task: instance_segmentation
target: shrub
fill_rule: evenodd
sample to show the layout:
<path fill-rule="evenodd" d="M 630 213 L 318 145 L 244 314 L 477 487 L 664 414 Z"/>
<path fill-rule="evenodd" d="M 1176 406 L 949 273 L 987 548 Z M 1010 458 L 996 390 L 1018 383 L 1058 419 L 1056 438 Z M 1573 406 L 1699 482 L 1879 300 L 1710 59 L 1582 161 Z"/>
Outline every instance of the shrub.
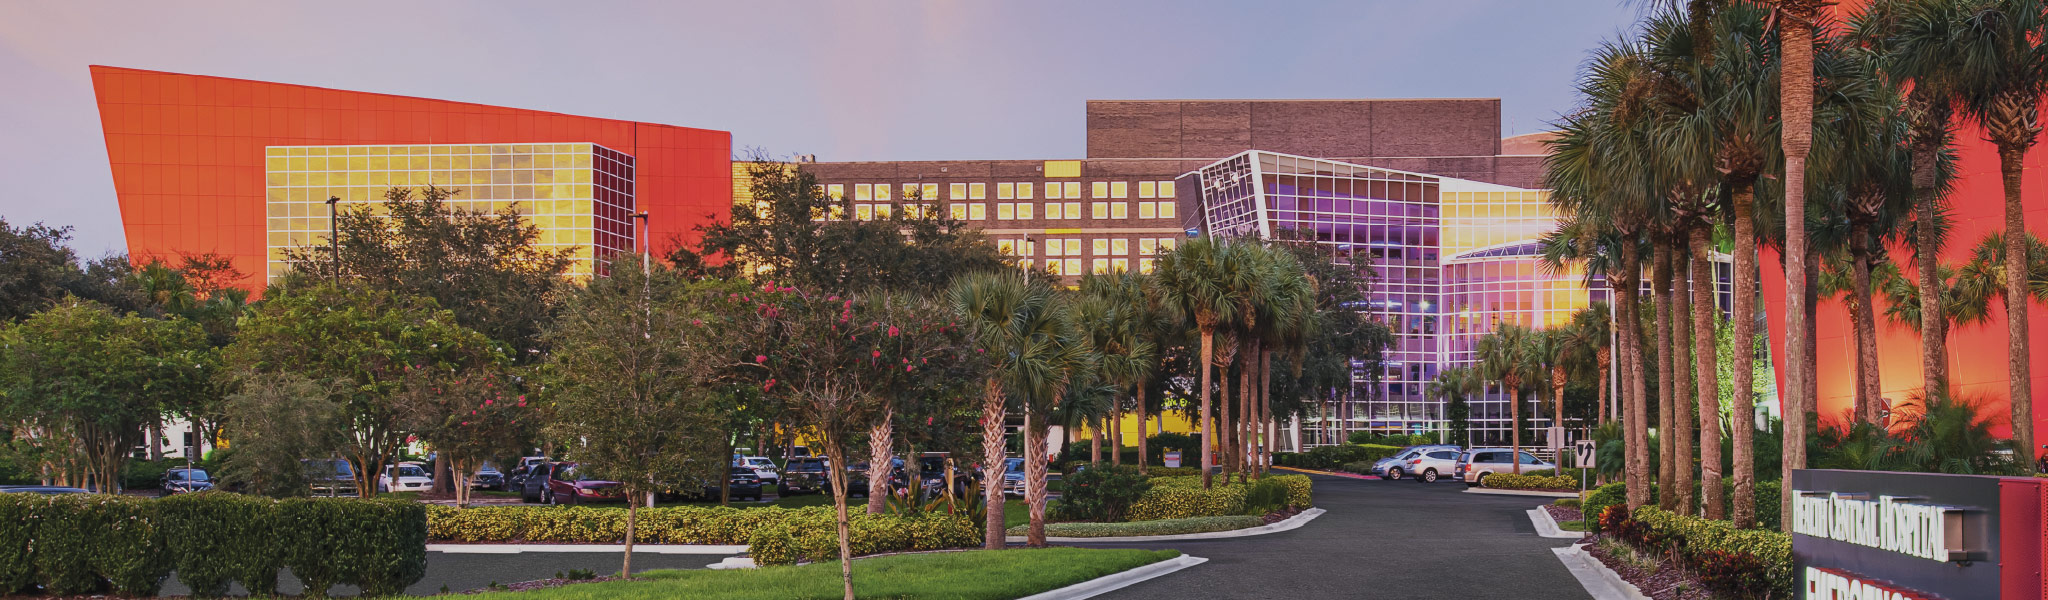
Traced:
<path fill-rule="evenodd" d="M 157 510 L 164 524 L 166 546 L 173 561 L 178 579 L 192 589 L 195 596 L 214 597 L 225 595 L 231 582 L 238 580 L 253 594 L 270 595 L 275 593 L 278 570 L 283 567 L 274 530 L 275 502 L 264 498 L 210 491 L 176 496 L 157 501 Z"/>
<path fill-rule="evenodd" d="M 1054 537 L 1113 537 L 1175 535 L 1244 529 L 1264 525 L 1264 520 L 1258 516 L 1240 515 L 1201 517 L 1117 523 L 1047 523 L 1046 528 L 1047 535 Z M 1007 531 L 1011 535 L 1024 535 L 1029 525 L 1020 525 Z"/>
<path fill-rule="evenodd" d="M 1510 473 L 1494 473 L 1484 478 L 1483 486 L 1487 488 L 1515 490 L 1572 490 L 1577 488 L 1578 480 L 1569 477 L 1540 475 L 1517 475 Z"/>
<path fill-rule="evenodd" d="M 1342 444 L 1313 448 L 1300 456 L 1301 467 L 1315 469 L 1336 469 L 1348 464 L 1362 462 L 1369 468 L 1373 462 L 1398 452 L 1406 446 Z"/>
<path fill-rule="evenodd" d="M 1098 464 L 1063 478 L 1062 496 L 1053 508 L 1063 520 L 1110 522 L 1122 521 L 1131 504 L 1152 487 L 1147 477 L 1138 475 L 1134 467 Z"/>
<path fill-rule="evenodd" d="M 854 556 L 900 551 L 922 551 L 975 546 L 981 543 L 981 532 L 974 521 L 966 516 L 929 513 L 914 516 L 880 515 L 857 513 L 849 517 L 849 546 Z M 832 508 L 820 506 L 794 510 L 764 509 L 760 510 L 785 513 L 782 519 L 753 531 L 748 540 L 749 554 L 758 565 L 785 565 L 807 560 L 814 562 L 835 559 L 838 552 L 837 528 Z"/>
<path fill-rule="evenodd" d="M 1197 476 L 1201 474 L 1201 469 L 1198 467 L 1175 467 L 1149 466 L 1147 469 L 1147 475 L 1154 478 L 1161 477 L 1192 476 Z"/>
<path fill-rule="evenodd" d="M 1247 505 L 1247 494 L 1258 482 L 1251 484 L 1240 482 L 1224 484 L 1219 481 L 1213 488 L 1203 489 L 1200 476 L 1153 478 L 1154 487 L 1131 506 L 1129 517 L 1131 521 L 1140 521 L 1243 514 L 1253 507 Z M 1259 481 L 1286 487 L 1285 497 L 1286 505 L 1303 508 L 1310 506 L 1312 499 L 1312 484 L 1305 475 L 1268 475 Z"/>
<path fill-rule="evenodd" d="M 1582 508 L 1583 513 L 1589 515 L 1604 515 L 1604 511 L 1608 506 L 1626 505 L 1626 487 L 1624 482 L 1616 482 L 1600 486 L 1586 496 Z M 1604 525 L 1601 530 L 1605 531 Z"/>
<path fill-rule="evenodd" d="M 1264 515 L 1280 510 L 1288 504 L 1288 486 L 1269 477 L 1254 481 L 1245 493 L 1244 512 L 1249 515 Z"/>
<path fill-rule="evenodd" d="M 1643 528 L 1641 547 L 1651 550 L 1675 553 L 1685 559 L 1690 566 L 1703 572 L 1703 581 L 1713 585 L 1730 587 L 1716 590 L 1736 597 L 1756 597 L 1744 592 L 1756 585 L 1766 585 L 1776 589 L 1782 597 L 1791 597 L 1794 578 L 1790 536 L 1775 530 L 1737 529 L 1729 522 L 1679 515 L 1650 506 L 1636 508 L 1628 520 Z M 1706 574 L 1707 569 L 1714 571 L 1711 580 Z"/>
<path fill-rule="evenodd" d="M 120 475 L 123 489 L 159 489 L 163 476 L 170 468 L 184 468 L 187 463 L 181 459 L 165 459 L 156 461 L 142 460 L 129 460 L 123 465 Z"/>
<path fill-rule="evenodd" d="M 278 505 L 277 536 L 284 549 L 281 554 L 295 576 L 305 582 L 307 593 L 322 597 L 334 584 L 352 584 L 362 588 L 366 596 L 395 595 L 425 574 L 425 545 L 429 530 L 427 511 L 420 503 L 403 500 L 314 499 L 302 498 L 281 501 Z"/>
<path fill-rule="evenodd" d="M 34 525 L 28 541 L 37 579 L 48 594 L 59 595 L 81 595 L 109 586 L 122 594 L 154 596 L 171 567 L 163 548 L 163 533 L 148 499 L 94 494 L 90 495 L 57 495 L 27 500 L 30 520 Z"/>
<path fill-rule="evenodd" d="M 1176 450 L 1181 451 L 1183 456 L 1183 464 L 1200 464 L 1200 455 L 1197 450 L 1202 447 L 1201 443 L 1193 436 L 1187 434 L 1172 432 L 1163 432 L 1146 438 L 1148 460 L 1162 465 L 1166 451 Z"/>
<path fill-rule="evenodd" d="M 0 596 L 23 590 L 33 583 L 36 571 L 29 552 L 32 535 L 31 516 L 37 497 L 27 494 L 0 494 L 0 524 L 10 524 L 0 528 Z"/>

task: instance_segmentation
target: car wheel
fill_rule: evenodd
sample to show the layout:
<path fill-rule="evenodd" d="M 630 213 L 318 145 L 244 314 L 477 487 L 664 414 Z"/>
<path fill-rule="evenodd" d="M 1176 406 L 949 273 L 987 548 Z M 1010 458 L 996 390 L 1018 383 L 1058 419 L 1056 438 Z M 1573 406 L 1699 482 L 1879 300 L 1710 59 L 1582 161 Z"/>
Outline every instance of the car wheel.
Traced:
<path fill-rule="evenodd" d="M 1475 486 L 1484 487 L 1484 480 L 1488 477 L 1489 473 L 1480 473 L 1476 478 L 1473 483 Z"/>
<path fill-rule="evenodd" d="M 1434 468 L 1427 470 L 1418 477 L 1416 481 L 1423 483 L 1434 483 L 1438 478 L 1438 474 Z"/>
<path fill-rule="evenodd" d="M 785 485 L 778 483 L 776 487 L 776 491 L 778 492 L 778 496 L 786 496 L 790 494 L 789 488 Z"/>
<path fill-rule="evenodd" d="M 1400 480 L 1403 476 L 1403 471 L 1399 468 L 1390 468 L 1387 472 L 1386 479 L 1391 480 Z"/>
<path fill-rule="evenodd" d="M 551 489 L 547 488 L 543 488 L 541 491 L 540 498 L 541 503 L 547 505 L 557 505 L 558 503 L 557 499 Z"/>

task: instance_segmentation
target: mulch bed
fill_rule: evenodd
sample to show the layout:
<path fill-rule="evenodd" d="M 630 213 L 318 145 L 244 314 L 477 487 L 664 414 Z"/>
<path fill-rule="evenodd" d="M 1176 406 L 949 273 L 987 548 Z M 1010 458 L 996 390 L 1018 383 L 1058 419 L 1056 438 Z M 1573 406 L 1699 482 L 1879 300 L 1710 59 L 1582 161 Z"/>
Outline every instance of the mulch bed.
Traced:
<path fill-rule="evenodd" d="M 1697 578 L 1686 572 L 1668 557 L 1649 556 L 1659 562 L 1654 572 L 1646 572 L 1606 552 L 1597 541 L 1608 537 L 1603 535 L 1594 538 L 1585 548 L 1591 555 L 1618 574 L 1626 581 L 1640 589 L 1643 594 L 1655 600 L 1711 600 L 1715 598 Z"/>
<path fill-rule="evenodd" d="M 1583 520 L 1583 514 L 1579 508 L 1575 507 L 1565 507 L 1554 505 L 1545 505 L 1544 508 L 1553 519 L 1561 524 L 1568 521 L 1579 521 Z"/>
<path fill-rule="evenodd" d="M 1267 514 L 1262 517 L 1264 524 L 1270 525 L 1285 520 L 1303 512 L 1303 510 L 1290 507 Z"/>
<path fill-rule="evenodd" d="M 460 592 L 465 595 L 499 591 L 529 591 L 554 588 L 572 584 L 594 583 L 617 580 L 617 576 L 600 576 L 589 579 L 574 579 L 552 578 L 506 584 L 496 588 L 482 588 Z"/>

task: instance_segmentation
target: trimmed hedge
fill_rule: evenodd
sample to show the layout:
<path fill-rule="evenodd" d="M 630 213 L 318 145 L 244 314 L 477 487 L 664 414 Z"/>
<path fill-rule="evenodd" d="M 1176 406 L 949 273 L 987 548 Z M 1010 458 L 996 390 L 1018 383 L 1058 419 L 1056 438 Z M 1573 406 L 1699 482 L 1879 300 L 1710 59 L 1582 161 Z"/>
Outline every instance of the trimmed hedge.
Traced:
<path fill-rule="evenodd" d="M 1210 516 L 1240 515 L 1247 511 L 1247 492 L 1260 482 L 1272 482 L 1265 485 L 1280 485 L 1286 487 L 1285 500 L 1288 507 L 1306 508 L 1312 505 L 1312 483 L 1306 475 L 1268 475 L 1253 483 L 1235 482 L 1225 485 L 1219 477 L 1212 488 L 1204 490 L 1200 476 L 1153 478 L 1153 487 L 1129 508 L 1130 521 L 1143 521 Z"/>
<path fill-rule="evenodd" d="M 1100 523 L 1078 522 L 1046 524 L 1046 535 L 1054 537 L 1112 537 L 1172 535 L 1235 530 L 1261 526 L 1265 523 L 1261 517 L 1244 515 L 1198 517 L 1119 523 Z M 1029 525 L 1019 525 L 1008 530 L 1008 535 L 1025 535 Z"/>
<path fill-rule="evenodd" d="M 1292 457 L 1293 464 L 1281 465 L 1324 470 L 1334 470 L 1352 463 L 1363 462 L 1369 465 L 1379 459 L 1394 455 L 1405 447 L 1402 446 L 1343 444 L 1317 447 Z"/>
<path fill-rule="evenodd" d="M 1753 500 L 1755 507 L 1758 529 L 1780 530 L 1781 515 L 1780 500 L 1781 489 L 1779 481 L 1759 481 L 1755 484 Z M 1625 483 L 1615 482 L 1601 486 L 1587 496 L 1583 512 L 1590 517 L 1599 514 L 1608 505 L 1626 505 Z M 1723 478 L 1723 515 L 1733 516 L 1735 494 L 1732 478 Z M 1648 495 L 1654 503 L 1658 487 L 1653 483 L 1649 489 Z M 1696 505 L 1705 498 L 1696 490 L 1694 497 Z"/>
<path fill-rule="evenodd" d="M 1201 469 L 1198 467 L 1175 467 L 1149 466 L 1146 471 L 1147 476 L 1156 478 L 1159 477 L 1196 476 L 1201 475 Z"/>
<path fill-rule="evenodd" d="M 1728 522 L 1679 515 L 1650 506 L 1642 506 L 1629 513 L 1629 520 L 1638 523 L 1639 527 L 1624 524 L 1616 529 L 1635 532 L 1626 541 L 1655 552 L 1676 554 L 1701 575 L 1704 583 L 1720 592 L 1736 597 L 1756 597 L 1767 591 L 1778 597 L 1793 597 L 1795 577 L 1790 536 L 1775 530 L 1737 529 Z"/>
<path fill-rule="evenodd" d="M 1514 490 L 1576 490 L 1579 482 L 1574 478 L 1562 476 L 1538 475 L 1518 475 L 1511 473 L 1493 473 L 1485 477 L 1481 485 L 1486 488 Z"/>
<path fill-rule="evenodd" d="M 837 554 L 836 525 L 830 505 L 796 509 L 673 506 L 639 509 L 634 536 L 636 543 L 748 545 L 750 554 L 761 564 L 789 564 L 797 561 L 835 558 Z M 429 537 L 436 540 L 484 542 L 619 543 L 624 541 L 626 509 L 615 507 L 560 507 L 492 506 L 463 509 L 445 506 L 427 507 Z M 850 516 L 853 538 L 849 541 L 856 555 L 912 550 L 931 550 L 977 546 L 982 542 L 980 525 L 972 518 L 934 513 L 919 515 L 871 515 L 859 512 Z"/>
<path fill-rule="evenodd" d="M 49 595 L 86 595 L 108 590 L 128 596 L 154 596 L 174 568 L 198 596 L 220 596 L 234 580 L 258 594 L 274 594 L 279 569 L 288 566 L 306 583 L 308 594 L 319 596 L 334 584 L 354 584 L 370 595 L 396 595 L 425 575 L 426 516 L 419 503 L 400 500 L 304 499 L 281 502 L 220 492 L 206 492 L 158 500 L 99 494 L 62 495 L 0 494 L 0 522 L 15 525 L 0 528 L 0 584 L 18 592 L 38 584 Z"/>

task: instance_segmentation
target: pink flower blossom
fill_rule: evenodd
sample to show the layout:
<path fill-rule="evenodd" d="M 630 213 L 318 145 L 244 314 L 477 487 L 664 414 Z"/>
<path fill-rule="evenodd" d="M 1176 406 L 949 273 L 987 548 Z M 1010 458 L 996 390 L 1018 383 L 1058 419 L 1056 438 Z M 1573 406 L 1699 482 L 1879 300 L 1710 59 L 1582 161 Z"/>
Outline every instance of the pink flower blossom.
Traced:
<path fill-rule="evenodd" d="M 872 357 L 877 358 L 879 357 L 881 353 L 877 350 L 872 352 Z"/>
<path fill-rule="evenodd" d="M 763 391 L 767 391 L 771 389 L 777 381 L 771 378 L 766 381 L 763 387 Z"/>
<path fill-rule="evenodd" d="M 899 335 L 899 329 L 894 326 L 890 326 L 887 331 L 887 335 L 891 337 L 895 337 Z"/>
<path fill-rule="evenodd" d="M 486 399 L 483 404 L 485 405 L 483 406 L 490 406 L 494 404 L 494 400 L 490 399 Z"/>
<path fill-rule="evenodd" d="M 913 370 L 913 366 L 909 365 L 905 365 L 905 372 L 909 372 Z"/>
<path fill-rule="evenodd" d="M 463 426 L 469 426 L 471 422 L 465 421 L 464 421 L 460 423 Z"/>
<path fill-rule="evenodd" d="M 764 355 L 757 355 L 754 360 L 758 363 L 765 363 L 768 358 Z"/>

